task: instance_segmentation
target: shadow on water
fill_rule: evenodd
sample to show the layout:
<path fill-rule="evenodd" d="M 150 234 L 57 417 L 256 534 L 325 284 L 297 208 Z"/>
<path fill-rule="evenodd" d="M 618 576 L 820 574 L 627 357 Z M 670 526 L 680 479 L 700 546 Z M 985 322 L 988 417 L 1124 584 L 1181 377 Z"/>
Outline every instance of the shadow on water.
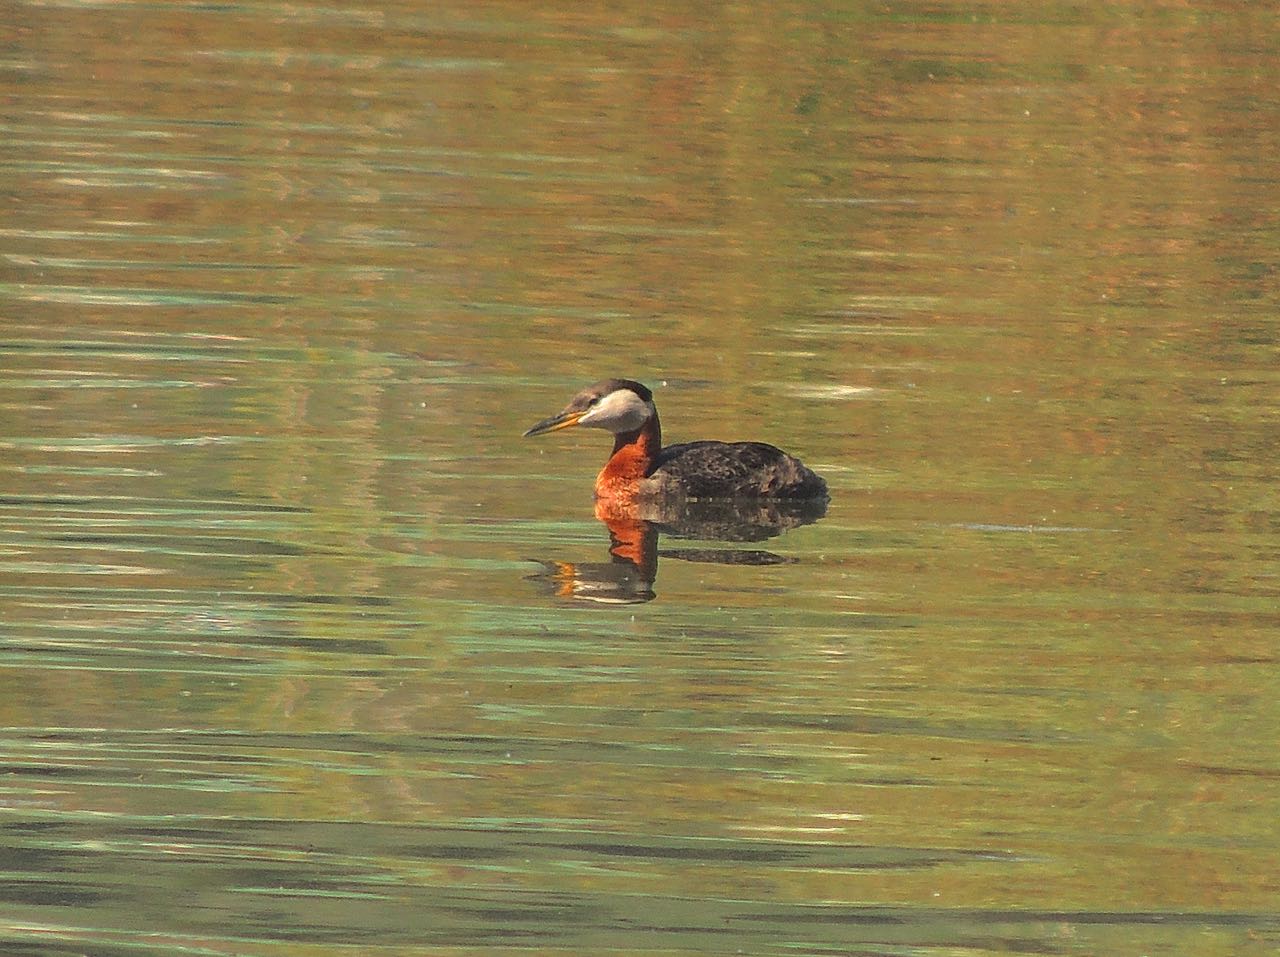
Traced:
<path fill-rule="evenodd" d="M 740 544 L 766 541 L 792 529 L 814 523 L 825 516 L 829 500 L 700 501 L 671 506 L 651 503 L 635 514 L 621 515 L 596 508 L 597 515 L 609 532 L 608 562 L 571 562 L 537 559 L 544 569 L 528 578 L 542 586 L 547 594 L 578 601 L 606 604 L 636 604 L 654 600 L 659 558 L 706 564 L 764 566 L 790 563 L 790 559 L 767 550 L 707 546 L 659 550 L 658 541 L 663 534 L 680 539 Z"/>

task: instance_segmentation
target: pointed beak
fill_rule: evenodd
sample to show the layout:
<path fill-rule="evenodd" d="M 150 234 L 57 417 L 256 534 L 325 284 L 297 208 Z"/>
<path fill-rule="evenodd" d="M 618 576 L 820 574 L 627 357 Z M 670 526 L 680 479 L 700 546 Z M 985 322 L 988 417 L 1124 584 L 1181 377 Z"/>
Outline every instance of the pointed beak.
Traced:
<path fill-rule="evenodd" d="M 575 426 L 584 413 L 582 410 L 570 411 L 566 410 L 536 424 L 523 433 L 523 437 L 528 437 L 540 435 Z"/>

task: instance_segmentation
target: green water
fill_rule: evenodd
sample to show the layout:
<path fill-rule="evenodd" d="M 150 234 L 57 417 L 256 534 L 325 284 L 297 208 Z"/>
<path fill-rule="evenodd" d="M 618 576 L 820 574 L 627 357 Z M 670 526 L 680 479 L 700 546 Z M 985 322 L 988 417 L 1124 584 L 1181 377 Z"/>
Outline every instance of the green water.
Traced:
<path fill-rule="evenodd" d="M 1280 334 L 1279 34 L 1262 6 L 830 4 L 716 5 L 111 4 L 11 2 L 4 11 L 0 259 L 0 950 L 10 954 L 368 954 L 1271 954 L 1280 946 L 1280 667 Z M 828 479 L 833 496 L 825 518 L 759 541 L 657 536 L 647 576 L 621 583 L 590 490 L 609 443 L 600 433 L 519 437 L 590 380 L 625 374 L 654 386 L 667 440 L 756 438 L 789 448 Z"/>

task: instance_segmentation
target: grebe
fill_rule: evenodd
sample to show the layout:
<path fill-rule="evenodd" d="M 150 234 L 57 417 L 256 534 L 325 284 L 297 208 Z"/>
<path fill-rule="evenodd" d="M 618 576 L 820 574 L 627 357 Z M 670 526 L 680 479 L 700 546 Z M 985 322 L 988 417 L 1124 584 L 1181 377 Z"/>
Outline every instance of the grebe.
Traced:
<path fill-rule="evenodd" d="M 603 428 L 616 436 L 612 455 L 596 480 L 595 490 L 597 501 L 623 505 L 639 501 L 667 501 L 721 499 L 746 499 L 827 500 L 827 487 L 824 480 L 792 456 L 771 445 L 758 442 L 697 441 L 661 447 L 661 429 L 651 390 L 637 381 L 625 379 L 605 379 L 580 391 L 560 413 L 540 422 L 524 433 L 525 438 L 576 426 Z"/>

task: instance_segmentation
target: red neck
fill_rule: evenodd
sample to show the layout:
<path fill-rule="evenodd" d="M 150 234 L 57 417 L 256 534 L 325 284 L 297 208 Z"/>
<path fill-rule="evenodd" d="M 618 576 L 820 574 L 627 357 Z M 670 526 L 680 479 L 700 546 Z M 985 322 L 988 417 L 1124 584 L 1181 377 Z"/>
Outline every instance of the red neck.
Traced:
<path fill-rule="evenodd" d="M 648 475 L 661 448 L 661 430 L 656 413 L 638 430 L 617 435 L 612 455 L 596 480 L 596 496 L 601 499 L 627 498 L 634 494 L 635 486 Z"/>

